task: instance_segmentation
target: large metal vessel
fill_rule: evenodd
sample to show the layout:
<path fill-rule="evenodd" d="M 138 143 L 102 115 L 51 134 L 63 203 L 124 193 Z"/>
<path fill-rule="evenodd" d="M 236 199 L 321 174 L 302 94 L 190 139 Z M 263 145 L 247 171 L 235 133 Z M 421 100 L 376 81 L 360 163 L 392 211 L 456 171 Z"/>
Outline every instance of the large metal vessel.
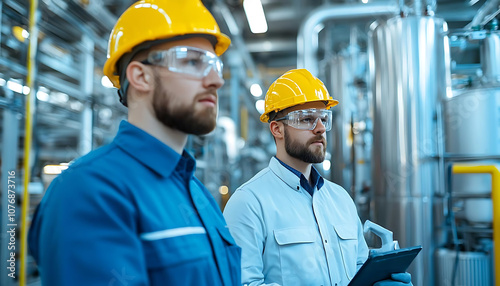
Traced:
<path fill-rule="evenodd" d="M 401 246 L 422 245 L 424 249 L 409 270 L 414 278 L 413 285 L 432 285 L 434 240 L 433 229 L 433 204 L 443 203 L 434 200 L 433 195 L 438 190 L 438 163 L 437 108 L 440 98 L 444 98 L 451 90 L 451 81 L 449 65 L 449 49 L 446 22 L 438 18 L 426 16 L 412 16 L 404 18 L 397 17 L 373 26 L 370 51 L 370 71 L 374 108 L 374 135 L 372 164 L 374 196 L 372 201 L 374 221 L 392 230 Z"/>
<path fill-rule="evenodd" d="M 478 164 L 487 165 L 500 163 L 492 158 L 500 156 L 500 88 L 476 88 L 456 93 L 453 97 L 443 101 L 444 121 L 444 140 L 446 153 L 456 157 L 469 157 L 468 164 Z M 484 194 L 489 197 L 491 193 L 491 174 L 464 174 L 452 176 L 452 192 L 463 196 L 468 195 L 472 196 Z M 490 198 L 470 198 L 465 201 L 465 218 L 471 223 L 492 223 L 492 204 Z"/>

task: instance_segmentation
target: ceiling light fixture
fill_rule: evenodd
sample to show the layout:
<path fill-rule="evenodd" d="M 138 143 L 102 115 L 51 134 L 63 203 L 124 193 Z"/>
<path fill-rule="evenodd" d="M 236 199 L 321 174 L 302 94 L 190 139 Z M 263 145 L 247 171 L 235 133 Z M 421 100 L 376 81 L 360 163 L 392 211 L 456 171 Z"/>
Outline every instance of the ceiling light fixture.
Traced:
<path fill-rule="evenodd" d="M 260 0 L 243 0 L 243 6 L 250 28 L 251 32 L 255 34 L 267 32 L 268 28 L 262 4 Z"/>

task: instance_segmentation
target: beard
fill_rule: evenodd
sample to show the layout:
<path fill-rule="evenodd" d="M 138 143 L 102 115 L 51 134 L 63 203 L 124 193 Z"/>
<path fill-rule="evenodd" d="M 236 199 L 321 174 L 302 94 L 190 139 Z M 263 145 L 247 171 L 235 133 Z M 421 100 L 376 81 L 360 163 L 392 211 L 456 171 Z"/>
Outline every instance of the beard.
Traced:
<path fill-rule="evenodd" d="M 203 96 L 203 94 L 196 95 L 192 103 L 186 105 L 172 104 L 174 99 L 172 95 L 160 84 L 160 79 L 158 75 L 155 75 L 155 80 L 156 84 L 153 99 L 153 108 L 157 119 L 166 126 L 183 132 L 187 134 L 202 135 L 210 133 L 216 127 L 217 112 L 217 108 L 205 108 L 201 110 L 196 110 L 196 104 L 198 96 Z M 210 90 L 209 93 L 215 93 L 215 90 Z"/>
<path fill-rule="evenodd" d="M 289 133 L 287 132 L 287 128 L 284 129 L 285 145 L 285 150 L 290 156 L 300 160 L 307 163 L 320 163 L 324 161 L 326 152 L 326 139 L 320 135 L 315 137 L 311 139 L 305 144 L 300 143 L 291 139 Z M 324 142 L 323 147 L 314 151 L 310 150 L 309 147 L 312 143 L 321 139 Z"/>

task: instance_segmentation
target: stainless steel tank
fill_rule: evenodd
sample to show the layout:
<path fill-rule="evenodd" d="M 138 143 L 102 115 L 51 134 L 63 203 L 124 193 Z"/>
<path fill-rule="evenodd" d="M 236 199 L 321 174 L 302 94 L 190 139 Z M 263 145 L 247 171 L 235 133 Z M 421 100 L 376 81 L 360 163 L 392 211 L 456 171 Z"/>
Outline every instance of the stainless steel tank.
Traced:
<path fill-rule="evenodd" d="M 500 125 L 500 88 L 477 88 L 461 91 L 456 91 L 454 96 L 443 100 L 445 143 L 445 149 L 447 153 L 481 157 L 491 155 L 500 155 L 500 135 L 499 131 Z M 487 187 L 491 188 L 491 184 Z"/>
<path fill-rule="evenodd" d="M 412 274 L 414 286 L 432 285 L 434 240 L 433 227 L 433 204 L 442 204 L 432 196 L 438 188 L 437 134 L 437 108 L 440 98 L 444 98 L 451 90 L 451 81 L 449 65 L 449 46 L 447 40 L 447 25 L 442 19 L 425 16 L 412 16 L 404 18 L 396 17 L 372 27 L 371 31 L 370 56 L 370 78 L 374 104 L 373 155 L 372 163 L 374 196 L 372 202 L 374 221 L 392 231 L 402 247 L 422 245 L 424 249 L 414 262 L 409 270 Z"/>
<path fill-rule="evenodd" d="M 452 156 L 474 158 L 467 161 L 467 164 L 480 164 L 485 165 L 500 164 L 499 160 L 494 158 L 500 156 L 500 88 L 478 88 L 470 90 L 456 91 L 456 95 L 443 101 L 444 121 L 443 119 L 445 151 Z M 464 195 L 482 195 L 491 196 L 491 174 L 462 174 L 452 176 L 452 192 Z M 490 198 L 467 198 L 464 205 L 465 217 L 470 224 L 492 224 L 492 202 Z"/>

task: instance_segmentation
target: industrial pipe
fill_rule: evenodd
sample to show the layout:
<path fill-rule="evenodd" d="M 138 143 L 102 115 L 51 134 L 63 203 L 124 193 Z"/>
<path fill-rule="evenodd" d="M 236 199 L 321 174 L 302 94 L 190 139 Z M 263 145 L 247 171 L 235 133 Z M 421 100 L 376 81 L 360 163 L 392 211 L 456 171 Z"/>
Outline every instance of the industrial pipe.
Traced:
<path fill-rule="evenodd" d="M 24 176 L 23 181 L 24 185 L 24 189 L 22 201 L 21 218 L 21 236 L 20 263 L 19 286 L 26 286 L 26 269 L 27 247 L 27 236 L 28 230 L 27 219 L 29 207 L 29 194 L 28 187 L 30 180 L 30 167 L 31 169 L 30 157 L 32 142 L 32 127 L 33 115 L 31 107 L 34 101 L 35 83 L 36 56 L 38 39 L 38 0 L 30 0 L 29 36 L 29 45 L 27 63 L 27 85 L 30 89 L 25 102 L 25 127 L 24 150 Z"/>
<path fill-rule="evenodd" d="M 500 0 L 489 0 L 485 2 L 485 3 L 478 11 L 476 15 L 470 23 L 465 26 L 465 29 L 471 29 L 477 26 L 480 26 L 486 24 L 482 21 L 488 16 L 489 13 L 494 11 L 498 9 L 498 7 L 500 4 Z"/>
<path fill-rule="evenodd" d="M 400 12 L 399 7 L 395 4 L 388 4 L 371 3 L 367 4 L 356 4 L 336 5 L 322 6 L 315 9 L 307 16 L 305 21 L 300 26 L 297 39 L 297 68 L 303 68 L 308 69 L 313 75 L 318 76 L 318 61 L 316 56 L 318 48 L 318 36 L 322 23 L 328 20 L 342 21 L 351 20 L 374 20 L 379 17 L 384 16 L 395 16 Z"/>
<path fill-rule="evenodd" d="M 491 193 L 493 205 L 493 234 L 494 250 L 495 256 L 494 261 L 495 285 L 500 286 L 500 172 L 495 165 L 453 165 L 452 170 L 453 174 L 481 174 L 479 173 L 487 174 L 491 174 L 492 178 L 492 186 Z"/>

